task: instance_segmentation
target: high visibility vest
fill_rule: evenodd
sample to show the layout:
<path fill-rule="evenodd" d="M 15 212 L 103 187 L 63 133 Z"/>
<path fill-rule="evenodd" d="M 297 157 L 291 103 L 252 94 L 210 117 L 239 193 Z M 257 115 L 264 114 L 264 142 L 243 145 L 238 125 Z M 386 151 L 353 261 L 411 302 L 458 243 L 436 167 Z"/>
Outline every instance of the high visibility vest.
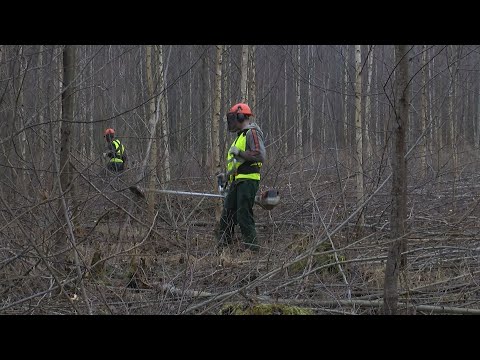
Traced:
<path fill-rule="evenodd" d="M 246 162 L 241 163 L 235 159 L 234 155 L 229 152 L 227 154 L 227 172 L 229 175 L 229 183 L 239 179 L 243 179 L 260 180 L 260 169 L 263 163 L 259 162 L 244 161 Z M 252 129 L 248 129 L 239 134 L 231 146 L 236 146 L 239 150 L 244 151 L 246 150 L 246 133 Z"/>
<path fill-rule="evenodd" d="M 115 157 L 110 158 L 110 162 L 119 163 L 123 163 L 123 159 L 122 159 L 124 152 L 125 149 L 118 139 L 116 139 L 111 142 L 114 144 L 115 148 Z"/>

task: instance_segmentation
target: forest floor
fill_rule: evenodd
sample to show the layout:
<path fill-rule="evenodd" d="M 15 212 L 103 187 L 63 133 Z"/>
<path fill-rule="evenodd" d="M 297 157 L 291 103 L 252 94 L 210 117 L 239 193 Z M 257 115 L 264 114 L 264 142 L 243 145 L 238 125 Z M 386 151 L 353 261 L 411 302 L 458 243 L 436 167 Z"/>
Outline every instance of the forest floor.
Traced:
<path fill-rule="evenodd" d="M 353 180 L 344 181 L 342 188 L 334 176 L 313 176 L 307 180 L 280 179 L 277 184 L 282 198 L 280 205 L 270 211 L 254 207 L 260 252 L 243 251 L 238 225 L 236 229 L 236 243 L 220 253 L 215 250 L 215 207 L 222 199 L 156 194 L 154 221 L 148 219 L 146 201 L 129 192 L 122 182 L 82 184 L 73 221 L 78 260 L 71 249 L 65 263 L 58 261 L 51 245 L 55 236 L 68 234 L 67 227 L 59 228 L 52 209 L 54 201 L 47 200 L 29 211 L 35 215 L 26 217 L 24 207 L 17 205 L 4 212 L 0 224 L 0 232 L 4 241 L 1 253 L 0 314 L 228 314 L 247 313 L 283 314 L 292 313 L 321 314 L 380 314 L 383 301 L 383 286 L 386 257 L 391 241 L 389 237 L 389 184 L 379 189 L 364 207 L 364 224 L 359 226 L 358 214 L 351 216 L 355 209 Z M 480 192 L 478 175 L 462 174 L 453 181 L 409 181 L 406 267 L 399 273 L 399 312 L 403 314 L 464 313 L 480 313 L 480 225 Z M 177 181 L 173 190 L 211 192 L 212 185 L 198 178 Z M 65 288 L 60 293 L 58 283 Z"/>

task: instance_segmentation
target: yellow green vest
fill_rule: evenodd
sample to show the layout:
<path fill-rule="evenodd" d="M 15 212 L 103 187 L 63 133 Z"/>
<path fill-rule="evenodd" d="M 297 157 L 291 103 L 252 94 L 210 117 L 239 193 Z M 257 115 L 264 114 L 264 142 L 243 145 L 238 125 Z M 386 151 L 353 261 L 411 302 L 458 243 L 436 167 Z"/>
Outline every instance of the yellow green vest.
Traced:
<path fill-rule="evenodd" d="M 119 163 L 123 163 L 123 159 L 122 158 L 124 151 L 124 147 L 117 138 L 111 142 L 114 144 L 116 150 L 116 156 L 111 158 L 110 161 L 110 162 Z"/>
<path fill-rule="evenodd" d="M 234 155 L 229 152 L 227 154 L 227 172 L 229 176 L 228 182 L 232 182 L 236 180 L 241 179 L 260 180 L 260 168 L 263 164 L 260 162 L 254 162 L 246 161 L 243 163 L 236 161 Z M 231 146 L 236 146 L 240 151 L 245 151 L 246 147 L 246 133 L 251 130 L 249 128 L 247 131 L 243 131 L 240 135 L 239 134 Z"/>

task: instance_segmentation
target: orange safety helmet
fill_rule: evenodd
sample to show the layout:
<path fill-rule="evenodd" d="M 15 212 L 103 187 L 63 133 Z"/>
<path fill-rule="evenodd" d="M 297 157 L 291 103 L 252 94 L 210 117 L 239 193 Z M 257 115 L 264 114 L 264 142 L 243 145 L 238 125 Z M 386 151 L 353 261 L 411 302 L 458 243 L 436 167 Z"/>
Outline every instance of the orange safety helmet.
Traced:
<path fill-rule="evenodd" d="M 229 112 L 229 113 L 233 113 L 242 114 L 246 116 L 251 116 L 253 115 L 250 108 L 247 104 L 243 103 L 239 103 L 232 106 L 232 107 Z"/>
<path fill-rule="evenodd" d="M 108 135 L 109 134 L 113 134 L 111 135 L 115 134 L 115 132 L 113 128 L 107 128 L 104 132 L 104 136 Z"/>

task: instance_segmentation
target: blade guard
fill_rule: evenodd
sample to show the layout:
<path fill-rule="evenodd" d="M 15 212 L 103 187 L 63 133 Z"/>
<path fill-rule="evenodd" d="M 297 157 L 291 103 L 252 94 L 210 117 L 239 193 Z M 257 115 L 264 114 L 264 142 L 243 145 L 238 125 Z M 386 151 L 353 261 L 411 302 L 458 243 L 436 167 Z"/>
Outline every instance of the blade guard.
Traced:
<path fill-rule="evenodd" d="M 255 202 L 263 208 L 267 210 L 271 210 L 276 206 L 278 205 L 280 201 L 280 197 L 279 192 L 278 190 L 267 190 L 258 195 L 256 195 L 255 200 Z"/>

